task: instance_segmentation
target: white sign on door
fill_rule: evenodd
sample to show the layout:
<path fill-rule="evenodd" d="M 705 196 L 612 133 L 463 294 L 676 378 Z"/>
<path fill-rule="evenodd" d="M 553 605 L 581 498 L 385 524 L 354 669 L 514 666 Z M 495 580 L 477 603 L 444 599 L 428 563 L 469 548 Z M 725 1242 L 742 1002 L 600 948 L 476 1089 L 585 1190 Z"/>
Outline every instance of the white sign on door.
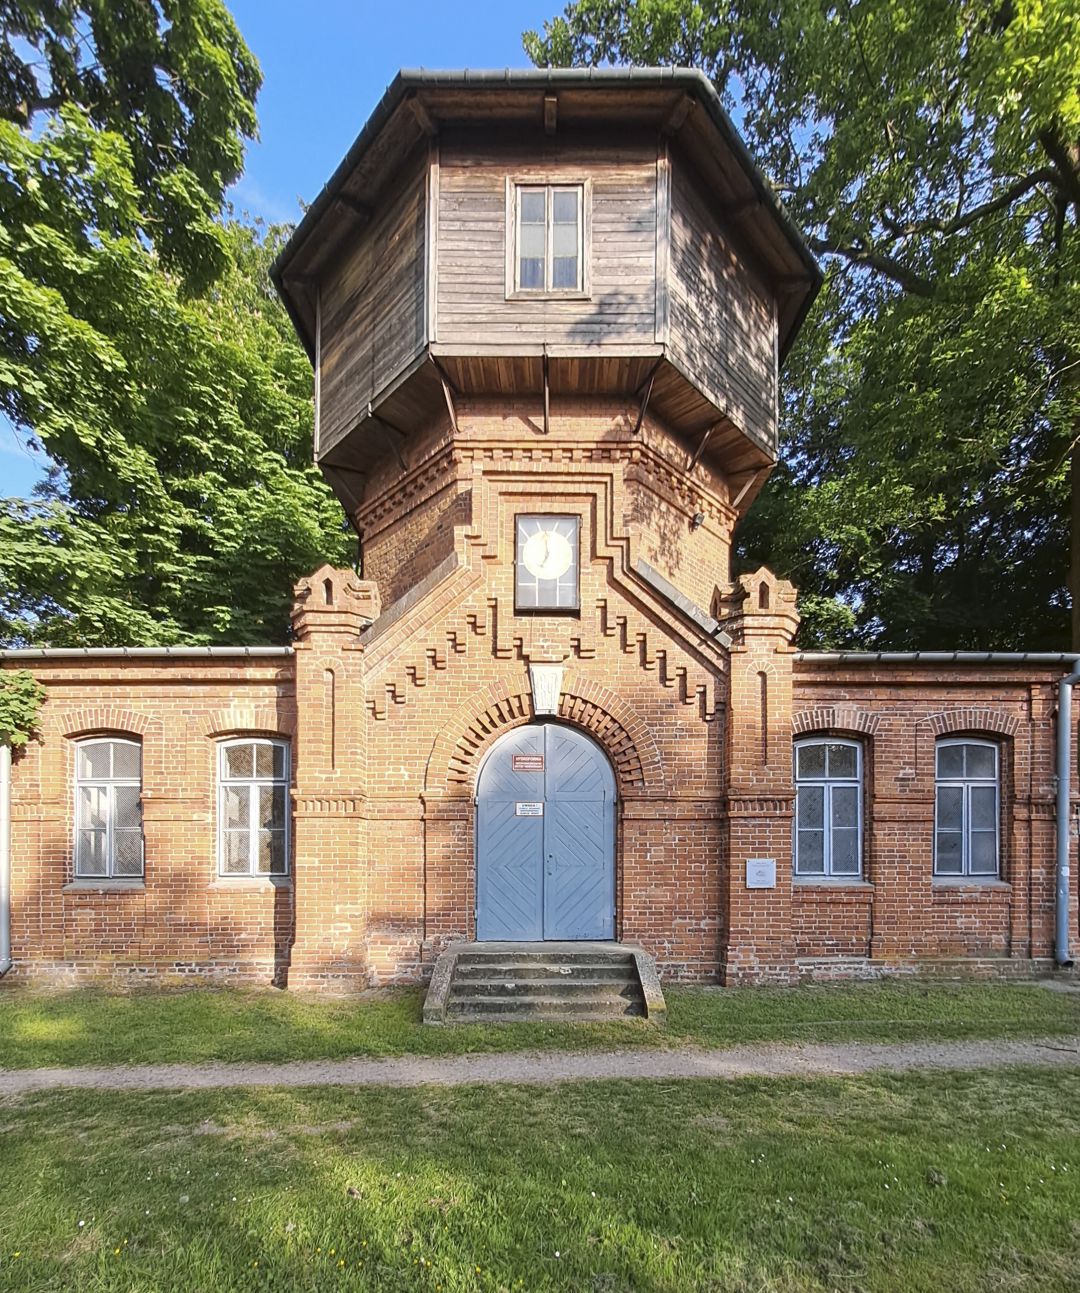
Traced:
<path fill-rule="evenodd" d="M 515 816 L 538 817 L 543 816 L 544 806 L 543 801 L 518 801 L 515 806 Z"/>

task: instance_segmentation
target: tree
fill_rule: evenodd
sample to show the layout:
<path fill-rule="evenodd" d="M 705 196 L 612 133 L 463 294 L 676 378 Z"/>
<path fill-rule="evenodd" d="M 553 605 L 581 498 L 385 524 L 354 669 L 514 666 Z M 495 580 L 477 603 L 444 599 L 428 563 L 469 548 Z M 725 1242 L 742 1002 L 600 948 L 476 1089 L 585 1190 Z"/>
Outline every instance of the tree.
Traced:
<path fill-rule="evenodd" d="M 253 133 L 258 70 L 219 0 L 0 5 L 0 414 L 47 451 L 54 467 L 34 501 L 6 500 L 0 507 L 0 636 L 10 642 L 93 645 L 282 641 L 286 634 L 290 586 L 300 574 L 348 552 L 339 508 L 311 465 L 310 370 L 267 279 L 269 263 L 283 235 L 219 218 L 223 193 L 242 165 L 243 140 Z"/>
<path fill-rule="evenodd" d="M 580 0 L 524 42 L 529 55 L 540 64 L 623 62 L 695 65 L 708 72 L 826 270 L 826 286 L 787 364 L 782 418 L 782 462 L 739 537 L 747 560 L 768 562 L 803 585 L 804 642 L 899 647 L 1060 646 L 1067 640 L 1068 462 L 1080 423 L 1080 271 L 1080 11 L 1068 0 L 1007 0 L 995 7 L 968 0 L 846 0 L 837 7 L 796 0 Z"/>

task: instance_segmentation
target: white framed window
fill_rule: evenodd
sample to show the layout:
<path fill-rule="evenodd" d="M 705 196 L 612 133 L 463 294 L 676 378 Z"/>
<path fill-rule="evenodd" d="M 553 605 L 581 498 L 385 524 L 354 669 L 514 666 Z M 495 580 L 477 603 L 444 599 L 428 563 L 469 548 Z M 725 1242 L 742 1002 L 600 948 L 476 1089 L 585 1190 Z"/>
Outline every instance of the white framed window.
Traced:
<path fill-rule="evenodd" d="M 936 751 L 934 875 L 942 877 L 998 878 L 1000 867 L 999 814 L 1000 809 L 999 748 L 994 742 L 971 738 L 939 739 Z"/>
<path fill-rule="evenodd" d="M 862 750 L 859 742 L 837 738 L 811 738 L 795 744 L 796 804 L 794 850 L 795 876 L 810 878 L 840 877 L 859 880 L 862 873 Z"/>
<path fill-rule="evenodd" d="M 110 737 L 81 740 L 75 749 L 75 831 L 74 870 L 76 878 L 115 879 L 135 879 L 143 877 L 144 855 L 141 807 L 141 746 L 139 741 Z"/>
<path fill-rule="evenodd" d="M 585 185 L 514 182 L 511 187 L 512 266 L 508 286 L 515 293 L 550 295 L 580 295 L 586 292 L 585 255 Z"/>
<path fill-rule="evenodd" d="M 284 741 L 261 738 L 241 738 L 222 742 L 218 748 L 218 872 L 222 877 L 283 876 L 289 872 L 287 799 L 289 786 L 289 746 Z"/>

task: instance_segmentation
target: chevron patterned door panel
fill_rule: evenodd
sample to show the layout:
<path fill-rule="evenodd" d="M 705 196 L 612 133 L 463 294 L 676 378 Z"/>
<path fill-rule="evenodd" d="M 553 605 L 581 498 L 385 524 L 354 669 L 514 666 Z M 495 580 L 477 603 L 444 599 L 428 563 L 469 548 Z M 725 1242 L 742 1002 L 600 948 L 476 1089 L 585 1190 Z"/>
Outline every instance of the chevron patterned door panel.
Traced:
<path fill-rule="evenodd" d="M 614 938 L 615 874 L 614 858 L 615 784 L 612 768 L 599 748 L 580 732 L 555 724 L 536 724 L 513 730 L 494 745 L 481 772 L 477 794 L 477 937 L 481 940 L 604 940 Z"/>

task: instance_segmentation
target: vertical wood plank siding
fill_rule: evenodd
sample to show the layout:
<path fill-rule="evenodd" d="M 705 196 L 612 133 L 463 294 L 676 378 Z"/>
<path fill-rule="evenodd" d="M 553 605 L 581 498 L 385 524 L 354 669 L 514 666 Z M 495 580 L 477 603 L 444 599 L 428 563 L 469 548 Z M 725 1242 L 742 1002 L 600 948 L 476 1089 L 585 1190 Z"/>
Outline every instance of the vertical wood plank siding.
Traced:
<path fill-rule="evenodd" d="M 360 419 L 371 399 L 419 353 L 424 343 L 425 299 L 425 212 L 428 177 L 427 147 L 407 158 L 399 188 L 378 209 L 375 217 L 326 277 L 321 297 L 320 454 L 326 454 Z"/>
<path fill-rule="evenodd" d="M 439 339 L 442 343 L 474 344 L 480 338 L 495 344 L 607 344 L 616 346 L 638 341 L 653 342 L 655 322 L 656 152 L 654 141 L 594 142 L 561 136 L 493 145 L 492 140 L 461 133 L 444 135 L 441 146 L 438 219 L 437 304 Z M 591 180 L 590 296 L 586 299 L 506 299 L 506 177 L 563 183 Z"/>
<path fill-rule="evenodd" d="M 676 157 L 672 168 L 671 193 L 670 298 L 670 343 L 673 356 L 706 395 L 729 414 L 733 421 L 774 453 L 777 441 L 777 395 L 775 365 L 775 318 L 771 297 L 735 253 Z"/>

